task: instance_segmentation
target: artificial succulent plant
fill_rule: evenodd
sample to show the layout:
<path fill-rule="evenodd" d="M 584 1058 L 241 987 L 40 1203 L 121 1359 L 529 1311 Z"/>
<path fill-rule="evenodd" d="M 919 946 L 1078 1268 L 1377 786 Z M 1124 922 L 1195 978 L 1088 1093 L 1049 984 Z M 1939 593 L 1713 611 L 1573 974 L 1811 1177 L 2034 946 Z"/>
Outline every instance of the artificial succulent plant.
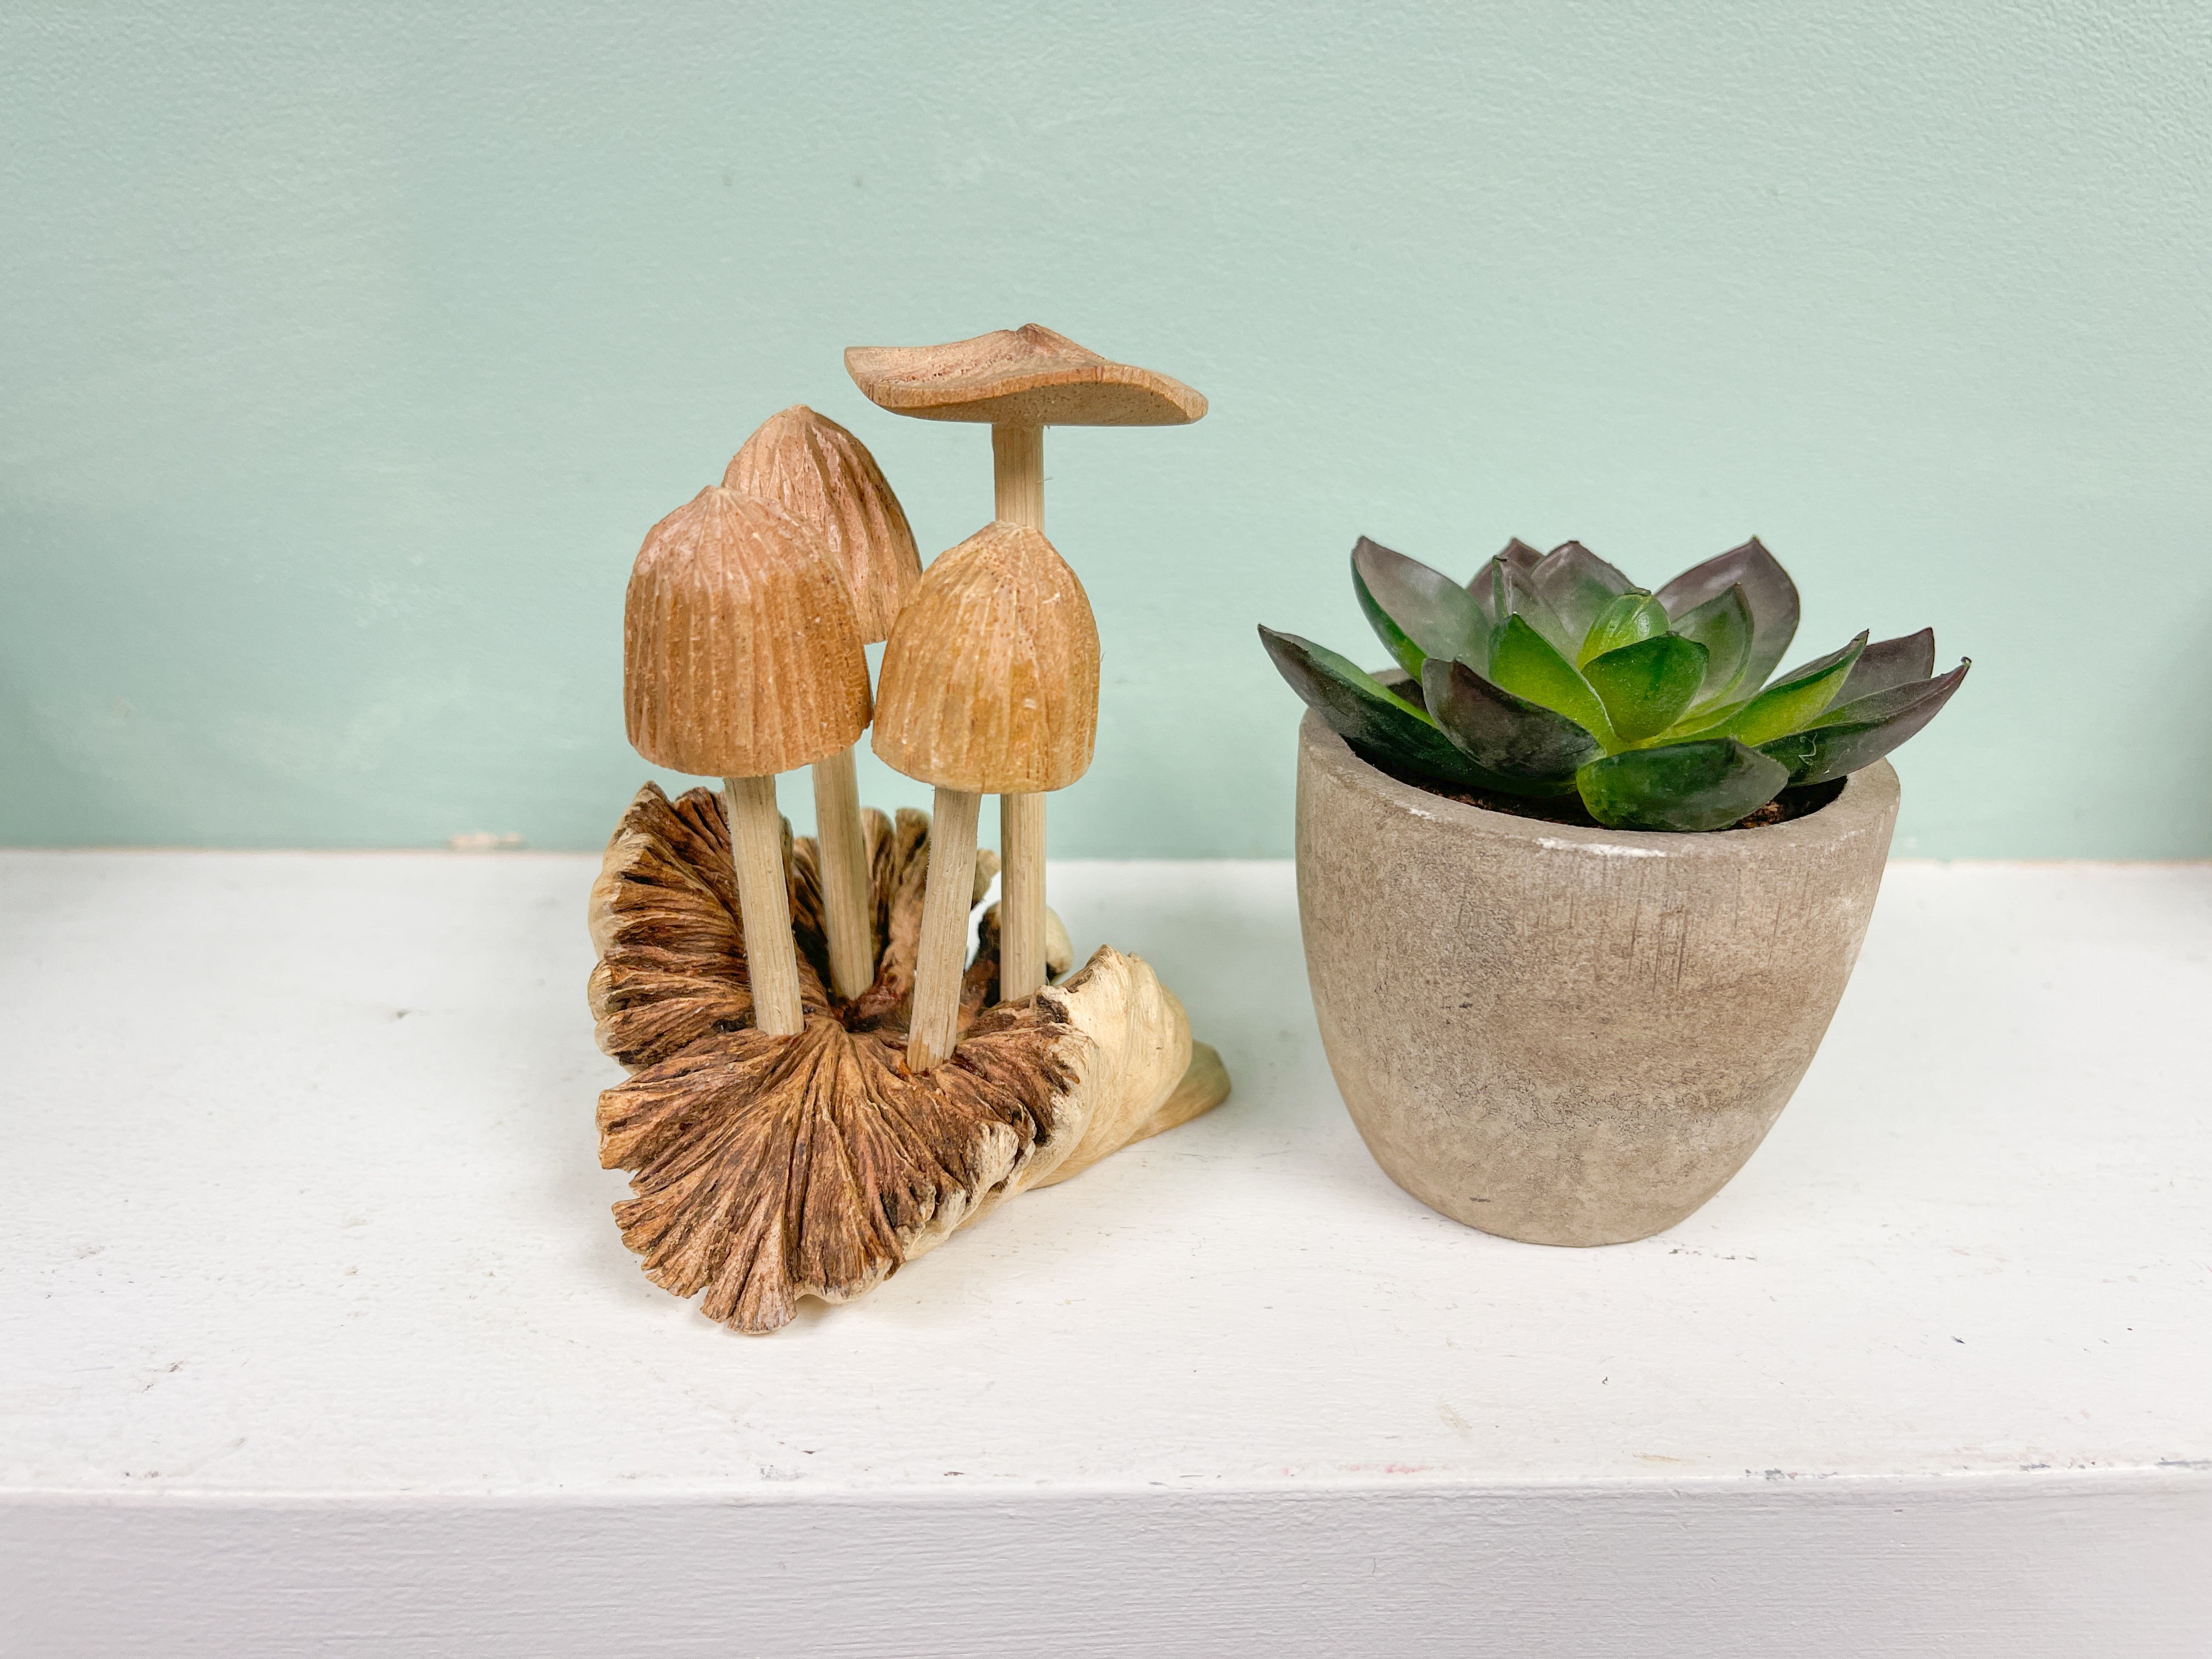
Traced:
<path fill-rule="evenodd" d="M 1516 539 L 1466 585 L 1363 537 L 1352 553 L 1352 581 L 1363 611 L 1408 679 L 1388 686 L 1346 659 L 1299 636 L 1259 629 L 1270 655 L 1291 686 L 1364 758 L 1446 788 L 1527 797 L 1578 796 L 1591 819 L 1613 829 L 1702 832 L 1736 824 L 1792 787 L 1829 783 L 1875 761 L 1925 726 L 1962 682 L 1969 664 L 1936 676 L 1933 629 L 1869 644 L 1867 635 L 1770 681 L 1798 627 L 1799 593 L 1786 571 L 1756 538 L 1682 573 L 1653 594 L 1575 541 L 1543 554 Z"/>

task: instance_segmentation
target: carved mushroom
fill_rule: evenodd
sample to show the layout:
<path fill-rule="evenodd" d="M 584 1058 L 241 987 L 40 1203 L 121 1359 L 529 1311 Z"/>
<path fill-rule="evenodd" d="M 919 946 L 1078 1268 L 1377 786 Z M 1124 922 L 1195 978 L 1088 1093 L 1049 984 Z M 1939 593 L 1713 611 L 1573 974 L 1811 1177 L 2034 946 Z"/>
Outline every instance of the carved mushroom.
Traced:
<path fill-rule="evenodd" d="M 812 531 L 845 577 L 863 642 L 885 641 L 900 610 L 921 576 L 920 553 L 902 507 L 869 450 L 847 429 L 802 404 L 786 409 L 761 424 L 733 457 L 726 471 L 724 486 L 778 505 Z M 842 998 L 856 998 L 868 984 L 872 949 L 866 919 L 866 886 L 854 749 L 849 745 L 811 764 L 817 824 L 821 841 L 833 987 Z"/>
<path fill-rule="evenodd" d="M 1207 411 L 1206 399 L 1189 386 L 1156 372 L 1108 359 L 1047 328 L 1031 324 L 949 343 L 920 348 L 850 348 L 846 354 L 847 370 L 864 393 L 882 408 L 917 418 L 990 424 L 994 462 L 994 519 L 1042 532 L 1043 526 L 1042 428 L 1048 426 L 1164 426 L 1194 422 Z M 1046 814 L 1041 792 L 1000 790 L 1007 917 L 1007 996 L 1018 999 L 1044 983 Z"/>

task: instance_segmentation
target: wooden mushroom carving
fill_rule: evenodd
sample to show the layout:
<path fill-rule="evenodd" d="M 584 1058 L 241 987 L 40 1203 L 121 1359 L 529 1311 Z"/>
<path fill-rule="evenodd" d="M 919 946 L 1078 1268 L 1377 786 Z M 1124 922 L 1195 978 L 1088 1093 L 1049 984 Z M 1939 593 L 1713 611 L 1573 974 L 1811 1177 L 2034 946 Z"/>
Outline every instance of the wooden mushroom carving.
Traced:
<path fill-rule="evenodd" d="M 901 505 L 869 450 L 847 429 L 802 404 L 784 410 L 762 424 L 732 458 L 724 477 L 724 486 L 781 506 L 815 532 L 846 580 L 863 642 L 883 641 L 921 574 L 919 550 Z M 866 916 L 868 885 L 853 747 L 811 763 L 833 989 L 843 999 L 858 998 L 873 979 L 873 948 Z"/>
<path fill-rule="evenodd" d="M 1082 586 L 1040 531 L 996 520 L 933 562 L 899 621 L 885 653 L 872 747 L 887 765 L 934 787 L 934 846 L 945 866 L 930 870 L 908 1053 L 910 1067 L 926 1073 L 953 1052 L 966 910 L 958 896 L 963 872 L 971 860 L 981 793 L 1036 798 L 1075 781 L 1090 765 L 1096 732 L 1099 659 L 1096 624 Z M 1007 982 L 1008 942 L 1024 919 L 1012 903 L 1012 885 L 1001 911 L 1001 995 L 1012 1001 L 1029 994 Z M 1040 985 L 1044 976 L 1044 914 L 1038 905 L 1036 973 Z"/>
<path fill-rule="evenodd" d="M 1042 532 L 1043 520 L 1042 428 L 1049 425 L 1160 426 L 1193 422 L 1206 413 L 1206 399 L 1188 386 L 1153 371 L 1113 362 L 1040 325 L 1031 324 L 941 345 L 915 348 L 853 347 L 845 353 L 846 367 L 859 388 L 881 408 L 918 418 L 988 424 L 992 427 L 996 520 Z M 1044 803 L 1040 791 L 994 790 L 1001 795 L 1001 845 L 1005 859 L 1006 996 L 1014 1000 L 1035 991 L 1045 980 Z"/>
<path fill-rule="evenodd" d="M 654 526 L 638 555 L 625 600 L 624 700 L 629 741 L 648 760 L 673 770 L 725 779 L 737 893 L 742 908 L 751 997 L 759 1029 L 770 1035 L 796 1036 L 803 1026 L 774 776 L 850 750 L 869 722 L 870 701 L 865 655 L 845 582 L 809 532 L 779 508 L 726 488 L 709 488 Z"/>

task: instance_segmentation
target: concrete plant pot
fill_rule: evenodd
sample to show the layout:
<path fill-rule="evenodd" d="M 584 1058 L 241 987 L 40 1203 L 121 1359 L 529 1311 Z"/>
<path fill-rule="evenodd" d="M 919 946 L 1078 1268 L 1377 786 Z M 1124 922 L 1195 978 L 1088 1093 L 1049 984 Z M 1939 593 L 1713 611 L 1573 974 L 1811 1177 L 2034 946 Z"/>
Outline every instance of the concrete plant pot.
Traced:
<path fill-rule="evenodd" d="M 1706 834 L 1664 834 L 1574 827 L 1482 810 L 1405 784 L 1368 764 L 1311 713 L 1301 726 L 1297 825 L 1297 880 L 1304 947 L 1320 1030 L 1340 1091 L 1369 1149 L 1392 1180 L 1435 1210 L 1486 1231 L 1534 1243 L 1590 1245 L 1636 1241 L 1693 1213 L 1742 1166 L 1788 1103 L 1824 1036 L 1856 961 L 1877 893 L 1899 805 L 1899 781 L 1887 761 L 1853 774 L 1830 805 L 1785 824 Z"/>

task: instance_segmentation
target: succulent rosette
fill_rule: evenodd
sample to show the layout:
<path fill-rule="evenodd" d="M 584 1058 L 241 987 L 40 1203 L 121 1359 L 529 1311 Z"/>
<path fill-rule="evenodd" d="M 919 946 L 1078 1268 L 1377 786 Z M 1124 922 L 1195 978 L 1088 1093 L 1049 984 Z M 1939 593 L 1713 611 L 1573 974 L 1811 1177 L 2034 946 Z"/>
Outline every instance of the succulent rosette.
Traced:
<path fill-rule="evenodd" d="M 1312 641 L 1261 627 L 1261 638 L 1287 683 L 1364 759 L 1448 788 L 1537 798 L 1575 794 L 1596 823 L 1620 830 L 1708 831 L 1735 824 L 1791 787 L 1827 784 L 1879 759 L 1929 724 L 1963 681 L 1970 664 L 1936 675 L 1933 629 L 1870 644 L 1864 631 L 1841 648 L 1773 677 L 1798 628 L 1800 597 L 1788 573 L 1756 538 L 1682 573 L 1653 593 L 1575 541 L 1543 554 L 1516 539 L 1465 584 L 1364 537 L 1352 553 L 1352 581 L 1364 615 L 1407 678 L 1390 685 Z"/>

